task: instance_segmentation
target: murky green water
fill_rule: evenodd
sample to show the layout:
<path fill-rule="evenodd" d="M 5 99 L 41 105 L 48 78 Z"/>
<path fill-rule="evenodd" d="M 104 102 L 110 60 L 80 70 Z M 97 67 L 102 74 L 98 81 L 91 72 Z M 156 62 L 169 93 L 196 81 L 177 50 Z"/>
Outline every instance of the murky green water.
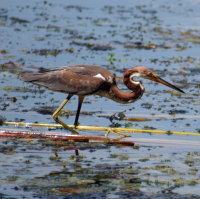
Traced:
<path fill-rule="evenodd" d="M 117 112 L 123 111 L 128 118 L 142 118 L 147 119 L 142 122 L 115 120 L 115 125 L 123 127 L 136 128 L 152 128 L 162 130 L 200 133 L 199 118 L 200 59 L 199 55 L 200 39 L 199 1 L 185 0 L 173 2 L 152 0 L 153 1 L 130 1 L 122 2 L 117 0 L 107 1 L 26 1 L 1 0 L 0 13 L 0 69 L 0 115 L 7 121 L 16 121 L 50 123 L 54 123 L 50 113 L 54 111 L 66 96 L 64 94 L 56 93 L 21 82 L 17 77 L 22 70 L 34 70 L 34 66 L 51 68 L 64 65 L 87 64 L 93 64 L 106 67 L 118 76 L 121 76 L 124 69 L 139 65 L 147 66 L 153 69 L 162 77 L 184 90 L 186 94 L 180 94 L 160 85 L 144 80 L 146 91 L 142 99 L 133 104 L 126 105 L 118 104 L 107 99 L 94 96 L 86 98 L 80 118 L 80 125 L 87 125 L 108 126 L 112 125 L 108 117 Z M 200 160 L 198 143 L 191 146 L 194 141 L 199 142 L 199 136 L 164 136 L 140 134 L 131 137 L 149 139 L 190 140 L 189 146 L 181 145 L 157 143 L 153 141 L 137 143 L 141 146 L 138 150 L 128 147 L 111 146 L 102 144 L 74 143 L 55 143 L 54 141 L 41 139 L 31 140 L 4 139 L 0 140 L 0 171 L 0 198 L 74 198 L 78 197 L 115 198 L 123 197 L 128 199 L 135 195 L 139 198 L 191 198 L 191 194 L 196 194 L 199 198 L 200 174 L 199 176 Z M 62 119 L 72 125 L 77 105 L 77 100 L 75 96 L 66 107 L 70 116 Z M 80 157 L 75 157 L 73 151 L 65 150 L 69 148 L 80 148 Z M 19 66 L 4 67 L 3 64 L 10 61 L 17 62 Z M 119 78 L 120 87 L 126 91 Z M 95 131 L 96 136 L 101 133 Z M 53 153 L 57 150 L 58 156 Z"/>

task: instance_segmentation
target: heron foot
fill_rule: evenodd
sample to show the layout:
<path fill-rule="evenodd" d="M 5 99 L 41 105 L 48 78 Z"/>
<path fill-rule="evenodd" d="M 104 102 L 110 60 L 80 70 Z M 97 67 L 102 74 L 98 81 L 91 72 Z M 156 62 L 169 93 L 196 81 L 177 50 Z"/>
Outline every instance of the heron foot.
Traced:
<path fill-rule="evenodd" d="M 56 114 L 53 114 L 53 119 L 58 123 L 62 125 L 63 127 L 64 128 L 68 130 L 73 134 L 78 135 L 79 133 L 71 127 L 70 127 L 65 123 L 61 120 L 60 120 Z"/>
<path fill-rule="evenodd" d="M 124 138 L 129 137 L 131 136 L 123 132 L 115 130 L 111 128 L 111 129 L 108 130 L 105 134 L 105 138 L 109 138 L 109 134 L 112 133 L 116 135 L 118 135 L 123 136 L 120 138 Z"/>

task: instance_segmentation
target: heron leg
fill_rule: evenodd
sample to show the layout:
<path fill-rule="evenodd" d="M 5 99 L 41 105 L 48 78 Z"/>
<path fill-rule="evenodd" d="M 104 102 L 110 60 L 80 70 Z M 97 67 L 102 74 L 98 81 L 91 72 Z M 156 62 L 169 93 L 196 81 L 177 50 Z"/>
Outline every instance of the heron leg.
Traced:
<path fill-rule="evenodd" d="M 84 96 L 79 96 L 78 106 L 75 119 L 74 125 L 75 127 L 78 126 L 78 121 L 80 112 L 84 98 Z"/>
<path fill-rule="evenodd" d="M 59 123 L 65 128 L 72 132 L 74 134 L 78 134 L 78 132 L 74 130 L 74 129 L 70 127 L 59 118 L 58 116 L 60 112 L 65 105 L 70 99 L 73 95 L 71 95 L 69 94 L 68 96 L 62 103 L 58 108 L 53 114 L 53 116 L 52 114 L 54 120 Z"/>

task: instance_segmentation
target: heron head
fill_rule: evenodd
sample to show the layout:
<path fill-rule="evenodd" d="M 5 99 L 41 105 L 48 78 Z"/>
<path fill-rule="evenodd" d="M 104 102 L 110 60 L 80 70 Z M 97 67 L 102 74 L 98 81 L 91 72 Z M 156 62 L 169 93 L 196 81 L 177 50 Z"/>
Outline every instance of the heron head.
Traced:
<path fill-rule="evenodd" d="M 140 77 L 151 80 L 155 82 L 157 82 L 169 87 L 178 91 L 184 93 L 184 91 L 175 86 L 161 78 L 151 70 L 149 68 L 142 66 L 137 66 L 139 67 L 135 67 L 126 71 L 125 70 L 125 75 L 129 73 L 130 80 L 135 81 L 135 78 Z"/>

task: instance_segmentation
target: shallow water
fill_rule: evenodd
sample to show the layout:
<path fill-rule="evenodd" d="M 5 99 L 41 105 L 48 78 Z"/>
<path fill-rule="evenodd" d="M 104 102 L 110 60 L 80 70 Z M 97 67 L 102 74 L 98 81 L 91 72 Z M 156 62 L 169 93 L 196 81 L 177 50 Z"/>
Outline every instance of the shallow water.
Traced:
<path fill-rule="evenodd" d="M 79 121 L 81 125 L 109 126 L 116 125 L 122 127 L 147 129 L 151 128 L 161 130 L 200 133 L 199 120 L 199 95 L 200 81 L 199 77 L 200 65 L 199 49 L 200 45 L 199 29 L 200 25 L 199 12 L 200 1 L 184 0 L 171 3 L 167 1 L 130 1 L 122 2 L 117 0 L 113 1 L 56 1 L 20 1 L 2 0 L 0 11 L 0 65 L 10 61 L 20 63 L 19 67 L 7 67 L 1 66 L 0 79 L 0 115 L 7 121 L 16 121 L 50 123 L 54 123 L 50 113 L 54 111 L 66 96 L 63 94 L 55 93 L 45 89 L 21 82 L 18 78 L 19 73 L 24 70 L 34 70 L 34 66 L 51 68 L 63 65 L 90 64 L 104 66 L 121 78 L 124 69 L 139 65 L 145 65 L 156 71 L 163 78 L 184 90 L 186 94 L 179 94 L 162 85 L 143 80 L 146 90 L 142 98 L 133 104 L 126 105 L 118 104 L 107 99 L 94 96 L 90 96 L 86 98 Z M 182 145 L 176 148 L 173 144 L 154 143 L 153 139 L 187 140 L 199 141 L 199 136 L 168 136 L 137 134 L 134 139 L 150 139 L 148 143 L 138 141 L 139 150 L 126 147 L 110 146 L 99 144 L 72 144 L 79 148 L 84 148 L 79 158 L 73 156 L 73 151 L 64 150 L 70 143 L 63 144 L 65 148 L 55 145 L 54 141 L 36 140 L 19 140 L 1 139 L 1 159 L 2 157 L 0 178 L 1 182 L 0 191 L 2 198 L 40 197 L 49 198 L 79 197 L 81 193 L 84 197 L 108 198 L 129 197 L 134 194 L 140 198 L 156 197 L 167 198 L 171 196 L 179 198 L 188 198 L 187 194 L 196 194 L 199 198 L 199 165 L 199 149 L 197 145 L 186 148 Z M 77 100 L 75 96 L 66 107 L 70 116 L 62 119 L 72 125 L 77 105 Z M 109 119 L 110 115 L 123 111 L 129 120 L 115 120 L 113 125 Z M 54 150 L 58 151 L 59 156 L 51 158 Z M 143 118 L 142 122 L 135 122 L 133 118 Z M 126 90 L 119 79 L 119 86 Z M 99 131 L 93 134 L 100 135 Z"/>

